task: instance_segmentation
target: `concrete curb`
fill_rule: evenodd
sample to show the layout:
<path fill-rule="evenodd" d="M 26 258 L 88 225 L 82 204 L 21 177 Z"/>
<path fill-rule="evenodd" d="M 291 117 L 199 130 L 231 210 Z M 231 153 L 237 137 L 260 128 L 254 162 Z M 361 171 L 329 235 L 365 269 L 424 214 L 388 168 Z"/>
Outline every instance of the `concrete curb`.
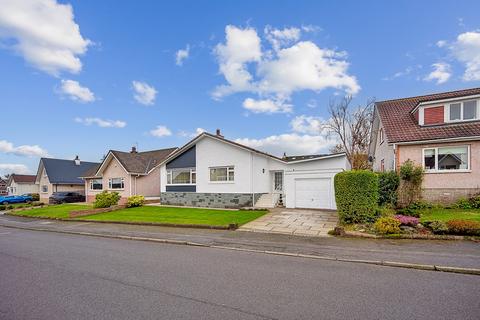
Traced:
<path fill-rule="evenodd" d="M 390 261 L 376 260 L 369 260 L 342 258 L 338 258 L 333 256 L 325 256 L 285 252 L 253 249 L 214 245 L 205 244 L 187 241 L 155 238 L 130 236 L 85 232 L 58 230 L 51 230 L 51 229 L 15 226 L 0 224 L 1 227 L 34 231 L 39 231 L 68 234 L 117 239 L 141 241 L 168 244 L 193 246 L 235 251 L 258 253 L 282 256 L 295 257 L 311 259 L 333 261 L 365 264 L 389 267 L 403 268 L 421 270 L 464 274 L 480 276 L 480 269 L 474 268 L 470 268 L 443 266 Z"/>

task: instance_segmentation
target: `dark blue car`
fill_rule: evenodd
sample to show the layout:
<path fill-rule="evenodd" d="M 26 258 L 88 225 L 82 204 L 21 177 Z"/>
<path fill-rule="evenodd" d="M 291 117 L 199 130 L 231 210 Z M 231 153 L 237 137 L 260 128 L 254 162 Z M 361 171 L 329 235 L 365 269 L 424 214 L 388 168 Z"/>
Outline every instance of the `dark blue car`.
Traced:
<path fill-rule="evenodd" d="M 17 196 L 1 196 L 0 199 L 0 204 L 6 205 L 10 204 L 19 203 L 27 203 L 33 201 L 33 200 L 32 196 L 26 195 L 21 195 Z"/>

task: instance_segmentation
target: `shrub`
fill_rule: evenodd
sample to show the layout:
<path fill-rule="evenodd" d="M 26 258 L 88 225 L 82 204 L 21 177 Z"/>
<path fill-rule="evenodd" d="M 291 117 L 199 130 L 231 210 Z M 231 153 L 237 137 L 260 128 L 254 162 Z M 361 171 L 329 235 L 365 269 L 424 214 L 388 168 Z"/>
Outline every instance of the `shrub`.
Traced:
<path fill-rule="evenodd" d="M 32 198 L 32 201 L 39 201 L 40 199 L 39 194 L 37 193 L 34 193 L 30 194 Z"/>
<path fill-rule="evenodd" d="M 6 206 L 4 205 L 0 205 L 0 211 L 6 210 Z"/>
<path fill-rule="evenodd" d="M 43 206 L 44 205 L 43 202 L 37 201 L 33 202 L 30 204 L 33 206 Z"/>
<path fill-rule="evenodd" d="M 374 227 L 377 232 L 381 234 L 391 234 L 400 233 L 401 229 L 400 228 L 400 223 L 397 219 L 390 217 L 383 217 L 381 218 L 380 218 L 375 222 Z"/>
<path fill-rule="evenodd" d="M 9 210 L 15 209 L 14 208 L 14 206 L 12 205 L 7 205 L 6 209 Z"/>
<path fill-rule="evenodd" d="M 131 196 L 128 198 L 126 206 L 129 208 L 134 207 L 139 207 L 144 205 L 145 201 L 145 200 L 144 196 L 140 195 L 133 195 L 135 196 Z"/>
<path fill-rule="evenodd" d="M 339 217 L 342 223 L 358 223 L 373 222 L 378 215 L 378 177 L 374 172 L 363 170 L 354 170 L 339 173 L 334 177 L 335 195 Z"/>
<path fill-rule="evenodd" d="M 392 207 L 386 206 L 378 209 L 379 213 L 378 216 L 381 217 L 393 217 L 395 215 L 396 211 Z"/>
<path fill-rule="evenodd" d="M 433 221 L 427 221 L 423 223 L 424 225 L 430 229 L 431 229 L 434 234 L 444 234 L 448 232 L 449 231 L 448 227 L 446 223 L 442 221 L 435 220 Z"/>
<path fill-rule="evenodd" d="M 461 198 L 456 201 L 454 206 L 455 208 L 466 209 L 472 209 L 472 205 L 469 199 L 463 198 Z"/>
<path fill-rule="evenodd" d="M 470 198 L 470 203 L 472 207 L 472 208 L 476 209 L 480 209 L 480 195 L 475 195 Z"/>
<path fill-rule="evenodd" d="M 447 222 L 447 226 L 450 233 L 461 235 L 480 235 L 480 222 L 467 220 L 451 220 Z"/>
<path fill-rule="evenodd" d="M 419 218 L 410 216 L 400 215 L 395 215 L 395 219 L 397 219 L 401 224 L 402 225 L 410 226 L 414 227 L 418 225 L 419 221 Z"/>
<path fill-rule="evenodd" d="M 119 200 L 120 200 L 120 196 L 118 192 L 112 192 L 104 191 L 96 195 L 95 199 L 94 204 L 93 203 L 94 208 L 107 208 L 114 205 L 117 205 Z"/>
<path fill-rule="evenodd" d="M 416 165 L 410 160 L 406 160 L 400 167 L 400 185 L 398 189 L 398 203 L 401 207 L 405 207 L 410 205 L 419 199 L 421 195 L 421 187 L 423 179 L 424 172 L 422 166 Z"/>
<path fill-rule="evenodd" d="M 399 177 L 395 171 L 390 171 L 388 172 L 384 172 L 378 173 L 379 185 L 379 205 L 383 205 L 387 204 L 396 205 L 397 201 L 397 191 L 400 181 Z"/>

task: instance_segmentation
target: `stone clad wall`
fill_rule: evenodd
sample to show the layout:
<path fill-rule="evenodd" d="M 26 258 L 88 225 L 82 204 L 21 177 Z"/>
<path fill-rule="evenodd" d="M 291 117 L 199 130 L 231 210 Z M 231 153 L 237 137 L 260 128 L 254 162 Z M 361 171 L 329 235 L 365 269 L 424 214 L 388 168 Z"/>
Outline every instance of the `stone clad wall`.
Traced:
<path fill-rule="evenodd" d="M 160 196 L 160 203 L 164 205 L 174 205 L 181 206 L 200 207 L 227 208 L 233 208 L 252 207 L 252 194 L 248 193 L 205 193 L 183 192 L 162 192 Z M 255 194 L 255 202 L 259 199 L 262 194 Z"/>

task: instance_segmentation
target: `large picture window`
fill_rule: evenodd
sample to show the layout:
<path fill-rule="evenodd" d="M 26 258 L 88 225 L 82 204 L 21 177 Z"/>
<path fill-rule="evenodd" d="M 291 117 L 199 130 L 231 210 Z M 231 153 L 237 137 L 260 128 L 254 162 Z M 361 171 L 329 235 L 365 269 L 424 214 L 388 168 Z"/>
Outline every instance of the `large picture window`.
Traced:
<path fill-rule="evenodd" d="M 196 184 L 196 170 L 192 168 L 184 168 L 180 169 L 173 169 L 167 170 L 167 185 L 185 185 Z"/>
<path fill-rule="evenodd" d="M 213 182 L 230 182 L 234 181 L 234 168 L 233 166 L 229 166 L 227 167 L 216 167 L 210 168 L 210 181 Z"/>
<path fill-rule="evenodd" d="M 423 150 L 424 157 L 423 164 L 426 171 L 446 171 L 465 170 L 469 170 L 469 146 L 453 146 L 450 147 L 427 148 Z"/>
<path fill-rule="evenodd" d="M 109 181 L 109 189 L 124 189 L 124 178 L 110 178 Z"/>
<path fill-rule="evenodd" d="M 449 121 L 463 121 L 474 120 L 479 118 L 477 104 L 478 104 L 477 100 L 470 100 L 468 101 L 452 103 L 449 106 Z"/>
<path fill-rule="evenodd" d="M 93 190 L 102 190 L 103 188 L 103 184 L 102 179 L 92 179 L 90 182 L 90 189 Z"/>

